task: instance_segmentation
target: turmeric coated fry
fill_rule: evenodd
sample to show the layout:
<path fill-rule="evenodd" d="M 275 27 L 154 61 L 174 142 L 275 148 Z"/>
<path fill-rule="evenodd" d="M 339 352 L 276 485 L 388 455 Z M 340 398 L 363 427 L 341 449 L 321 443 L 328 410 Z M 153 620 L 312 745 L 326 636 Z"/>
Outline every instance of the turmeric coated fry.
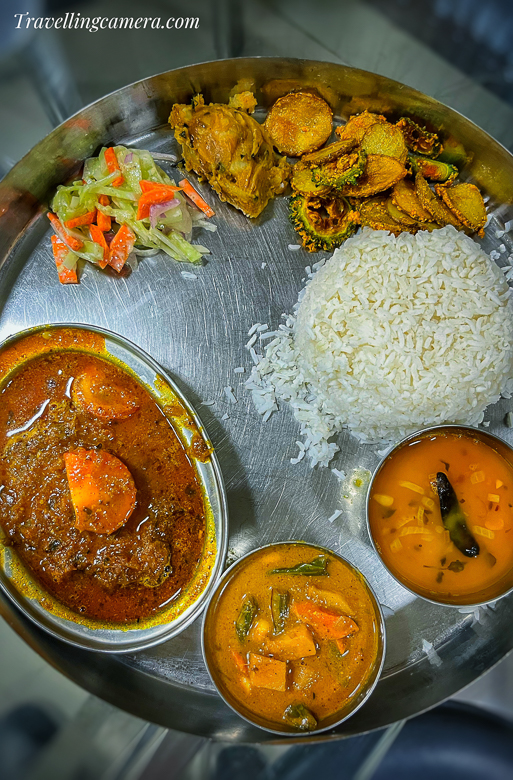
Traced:
<path fill-rule="evenodd" d="M 292 157 L 298 157 L 304 154 L 319 149 L 331 135 L 333 114 L 328 104 L 320 97 L 309 92 L 293 92 L 280 98 L 274 103 L 267 116 L 265 123 L 265 127 L 275 147 L 282 153 Z"/>

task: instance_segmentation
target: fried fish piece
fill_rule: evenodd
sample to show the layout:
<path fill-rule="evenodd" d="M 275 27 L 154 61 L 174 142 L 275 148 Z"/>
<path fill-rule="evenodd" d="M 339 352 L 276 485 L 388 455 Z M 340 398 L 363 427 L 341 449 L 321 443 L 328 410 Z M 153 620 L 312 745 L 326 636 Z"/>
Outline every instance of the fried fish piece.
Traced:
<path fill-rule="evenodd" d="M 393 186 L 399 181 L 406 176 L 407 172 L 405 167 L 397 159 L 383 155 L 368 154 L 365 171 L 355 184 L 349 184 L 344 186 L 341 190 L 342 195 L 360 198 L 372 196 L 385 190 Z"/>
<path fill-rule="evenodd" d="M 402 132 L 407 146 L 411 151 L 433 157 L 437 157 L 441 152 L 443 148 L 442 144 L 437 134 L 427 131 L 425 126 L 421 127 L 411 119 L 407 117 L 401 117 L 396 125 Z"/>
<path fill-rule="evenodd" d="M 193 170 L 201 177 L 206 179 L 222 200 L 229 202 L 249 217 L 256 218 L 273 197 L 284 192 L 290 173 L 290 167 L 285 159 L 274 152 L 271 141 L 264 127 L 242 110 L 223 104 L 205 105 L 202 95 L 197 95 L 190 104 L 174 104 L 168 120 L 181 147 L 187 170 Z M 248 104 L 247 95 L 243 103 Z"/>
<path fill-rule="evenodd" d="M 403 134 L 399 128 L 387 122 L 385 123 L 375 122 L 366 132 L 361 143 L 361 148 L 368 154 L 378 154 L 396 158 L 403 164 L 407 161 L 408 152 Z"/>
<path fill-rule="evenodd" d="M 468 183 L 463 183 L 448 187 L 439 185 L 435 185 L 435 190 L 438 196 L 442 198 L 445 204 L 463 225 L 473 232 L 477 232 L 480 237 L 484 237 L 484 229 L 487 219 L 487 215 L 485 205 L 481 194 L 479 190 L 475 185 Z"/>
<path fill-rule="evenodd" d="M 366 132 L 373 124 L 380 123 L 386 123 L 387 121 L 385 117 L 381 115 L 372 113 L 366 110 L 360 114 L 354 115 L 350 117 L 345 125 L 340 127 L 336 128 L 336 132 L 339 136 L 341 140 L 354 142 L 356 144 L 360 144 Z"/>
<path fill-rule="evenodd" d="M 415 187 L 416 193 L 423 207 L 432 215 L 432 219 L 441 226 L 452 225 L 459 230 L 465 230 L 464 225 L 436 194 L 432 191 L 426 180 L 419 171 L 415 178 Z"/>
<path fill-rule="evenodd" d="M 312 92 L 291 92 L 278 99 L 271 108 L 265 121 L 265 127 L 274 145 L 278 151 L 291 157 L 298 157 L 302 155 L 319 149 L 327 140 L 331 134 L 333 117 L 332 110 L 325 100 Z"/>
<path fill-rule="evenodd" d="M 433 218 L 432 214 L 426 209 L 422 205 L 417 195 L 413 182 L 402 178 L 393 188 L 391 195 L 393 203 L 401 212 L 403 212 L 411 218 L 420 222 L 430 222 Z"/>

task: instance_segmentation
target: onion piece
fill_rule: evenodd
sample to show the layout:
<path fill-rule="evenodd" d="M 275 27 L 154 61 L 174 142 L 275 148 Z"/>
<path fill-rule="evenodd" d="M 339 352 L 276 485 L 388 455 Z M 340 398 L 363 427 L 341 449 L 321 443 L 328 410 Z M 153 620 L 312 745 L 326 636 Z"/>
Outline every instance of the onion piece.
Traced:
<path fill-rule="evenodd" d="M 178 159 L 178 157 L 172 154 L 160 153 L 152 152 L 150 153 L 154 160 L 167 160 L 172 162 L 176 162 Z"/>
<path fill-rule="evenodd" d="M 124 163 L 128 163 L 132 162 L 133 158 L 133 152 L 129 152 L 125 157 L 124 159 Z"/>
<path fill-rule="evenodd" d="M 125 262 L 125 265 L 129 267 L 131 270 L 133 272 L 137 270 L 139 262 L 137 256 L 136 252 L 133 250 L 128 256 Z"/>
<path fill-rule="evenodd" d="M 138 249 L 136 246 L 133 250 L 133 251 L 137 256 L 146 257 L 150 257 L 155 255 L 158 254 L 161 250 L 157 248 L 147 249 Z"/>
<path fill-rule="evenodd" d="M 150 206 L 150 223 L 151 227 L 156 228 L 158 219 L 158 217 L 167 212 L 167 211 L 180 205 L 180 200 L 173 198 L 173 199 L 164 203 L 156 204 Z"/>

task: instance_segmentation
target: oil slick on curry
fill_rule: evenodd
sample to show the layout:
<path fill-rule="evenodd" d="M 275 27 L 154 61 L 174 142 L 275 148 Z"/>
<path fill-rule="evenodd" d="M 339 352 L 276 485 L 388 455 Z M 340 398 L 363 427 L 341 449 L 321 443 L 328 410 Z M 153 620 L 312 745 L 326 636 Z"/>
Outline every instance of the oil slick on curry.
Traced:
<path fill-rule="evenodd" d="M 55 613 L 93 627 L 140 628 L 174 619 L 199 597 L 209 579 L 215 555 L 215 537 L 210 508 L 197 476 L 193 461 L 210 455 L 196 446 L 190 452 L 178 434 L 180 416 L 190 426 L 191 421 L 175 396 L 162 406 L 124 365 L 109 357 L 103 337 L 91 331 L 71 328 L 39 329 L 6 346 L 0 355 L 1 398 L 0 413 L 0 517 L 3 534 L 3 558 L 10 548 L 15 551 L 11 564 L 17 587 Z M 193 442 L 201 436 L 195 431 Z"/>
<path fill-rule="evenodd" d="M 388 456 L 374 478 L 369 497 L 369 520 L 371 533 L 378 551 L 387 567 L 406 587 L 427 598 L 447 604 L 474 604 L 495 598 L 513 586 L 513 467 L 502 450 L 507 446 L 487 434 L 467 429 L 444 427 L 411 437 Z"/>
<path fill-rule="evenodd" d="M 330 552 L 311 545 L 290 542 L 261 548 L 235 565 L 221 583 L 209 606 L 204 625 L 205 658 L 214 682 L 225 699 L 238 713 L 259 725 L 274 731 L 296 733 L 323 730 L 348 717 L 366 698 L 378 677 L 383 656 L 382 624 L 378 606 L 364 580 L 347 562 Z"/>

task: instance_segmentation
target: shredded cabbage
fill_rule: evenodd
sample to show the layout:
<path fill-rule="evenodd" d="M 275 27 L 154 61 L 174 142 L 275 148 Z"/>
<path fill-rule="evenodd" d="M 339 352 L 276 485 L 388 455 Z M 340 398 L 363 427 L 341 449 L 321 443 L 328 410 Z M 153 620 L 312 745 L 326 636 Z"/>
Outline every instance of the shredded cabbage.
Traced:
<path fill-rule="evenodd" d="M 51 204 L 52 210 L 63 224 L 95 211 L 112 218 L 112 231 L 124 225 L 132 230 L 136 237 L 135 253 L 146 250 L 163 251 L 177 261 L 197 263 L 208 250 L 201 246 L 194 246 L 188 241 L 194 227 L 201 227 L 211 230 L 217 229 L 178 191 L 173 196 L 173 207 L 158 216 L 155 227 L 150 226 L 150 217 L 137 219 L 139 197 L 143 195 L 139 182 L 146 180 L 159 184 L 176 186 L 174 181 L 156 164 L 149 151 L 116 146 L 114 150 L 120 171 L 109 172 L 105 158 L 105 147 L 101 150 L 99 156 L 85 160 L 82 178 L 69 185 L 59 186 Z M 82 241 L 83 245 L 80 250 L 72 249 L 76 256 L 97 265 L 104 259 L 102 246 L 90 239 L 89 224 L 64 228 L 69 235 Z M 112 186 L 120 174 L 124 178 L 120 186 Z M 109 201 L 99 202 L 100 196 L 107 196 Z M 132 268 L 137 266 L 137 262 L 130 262 Z"/>

